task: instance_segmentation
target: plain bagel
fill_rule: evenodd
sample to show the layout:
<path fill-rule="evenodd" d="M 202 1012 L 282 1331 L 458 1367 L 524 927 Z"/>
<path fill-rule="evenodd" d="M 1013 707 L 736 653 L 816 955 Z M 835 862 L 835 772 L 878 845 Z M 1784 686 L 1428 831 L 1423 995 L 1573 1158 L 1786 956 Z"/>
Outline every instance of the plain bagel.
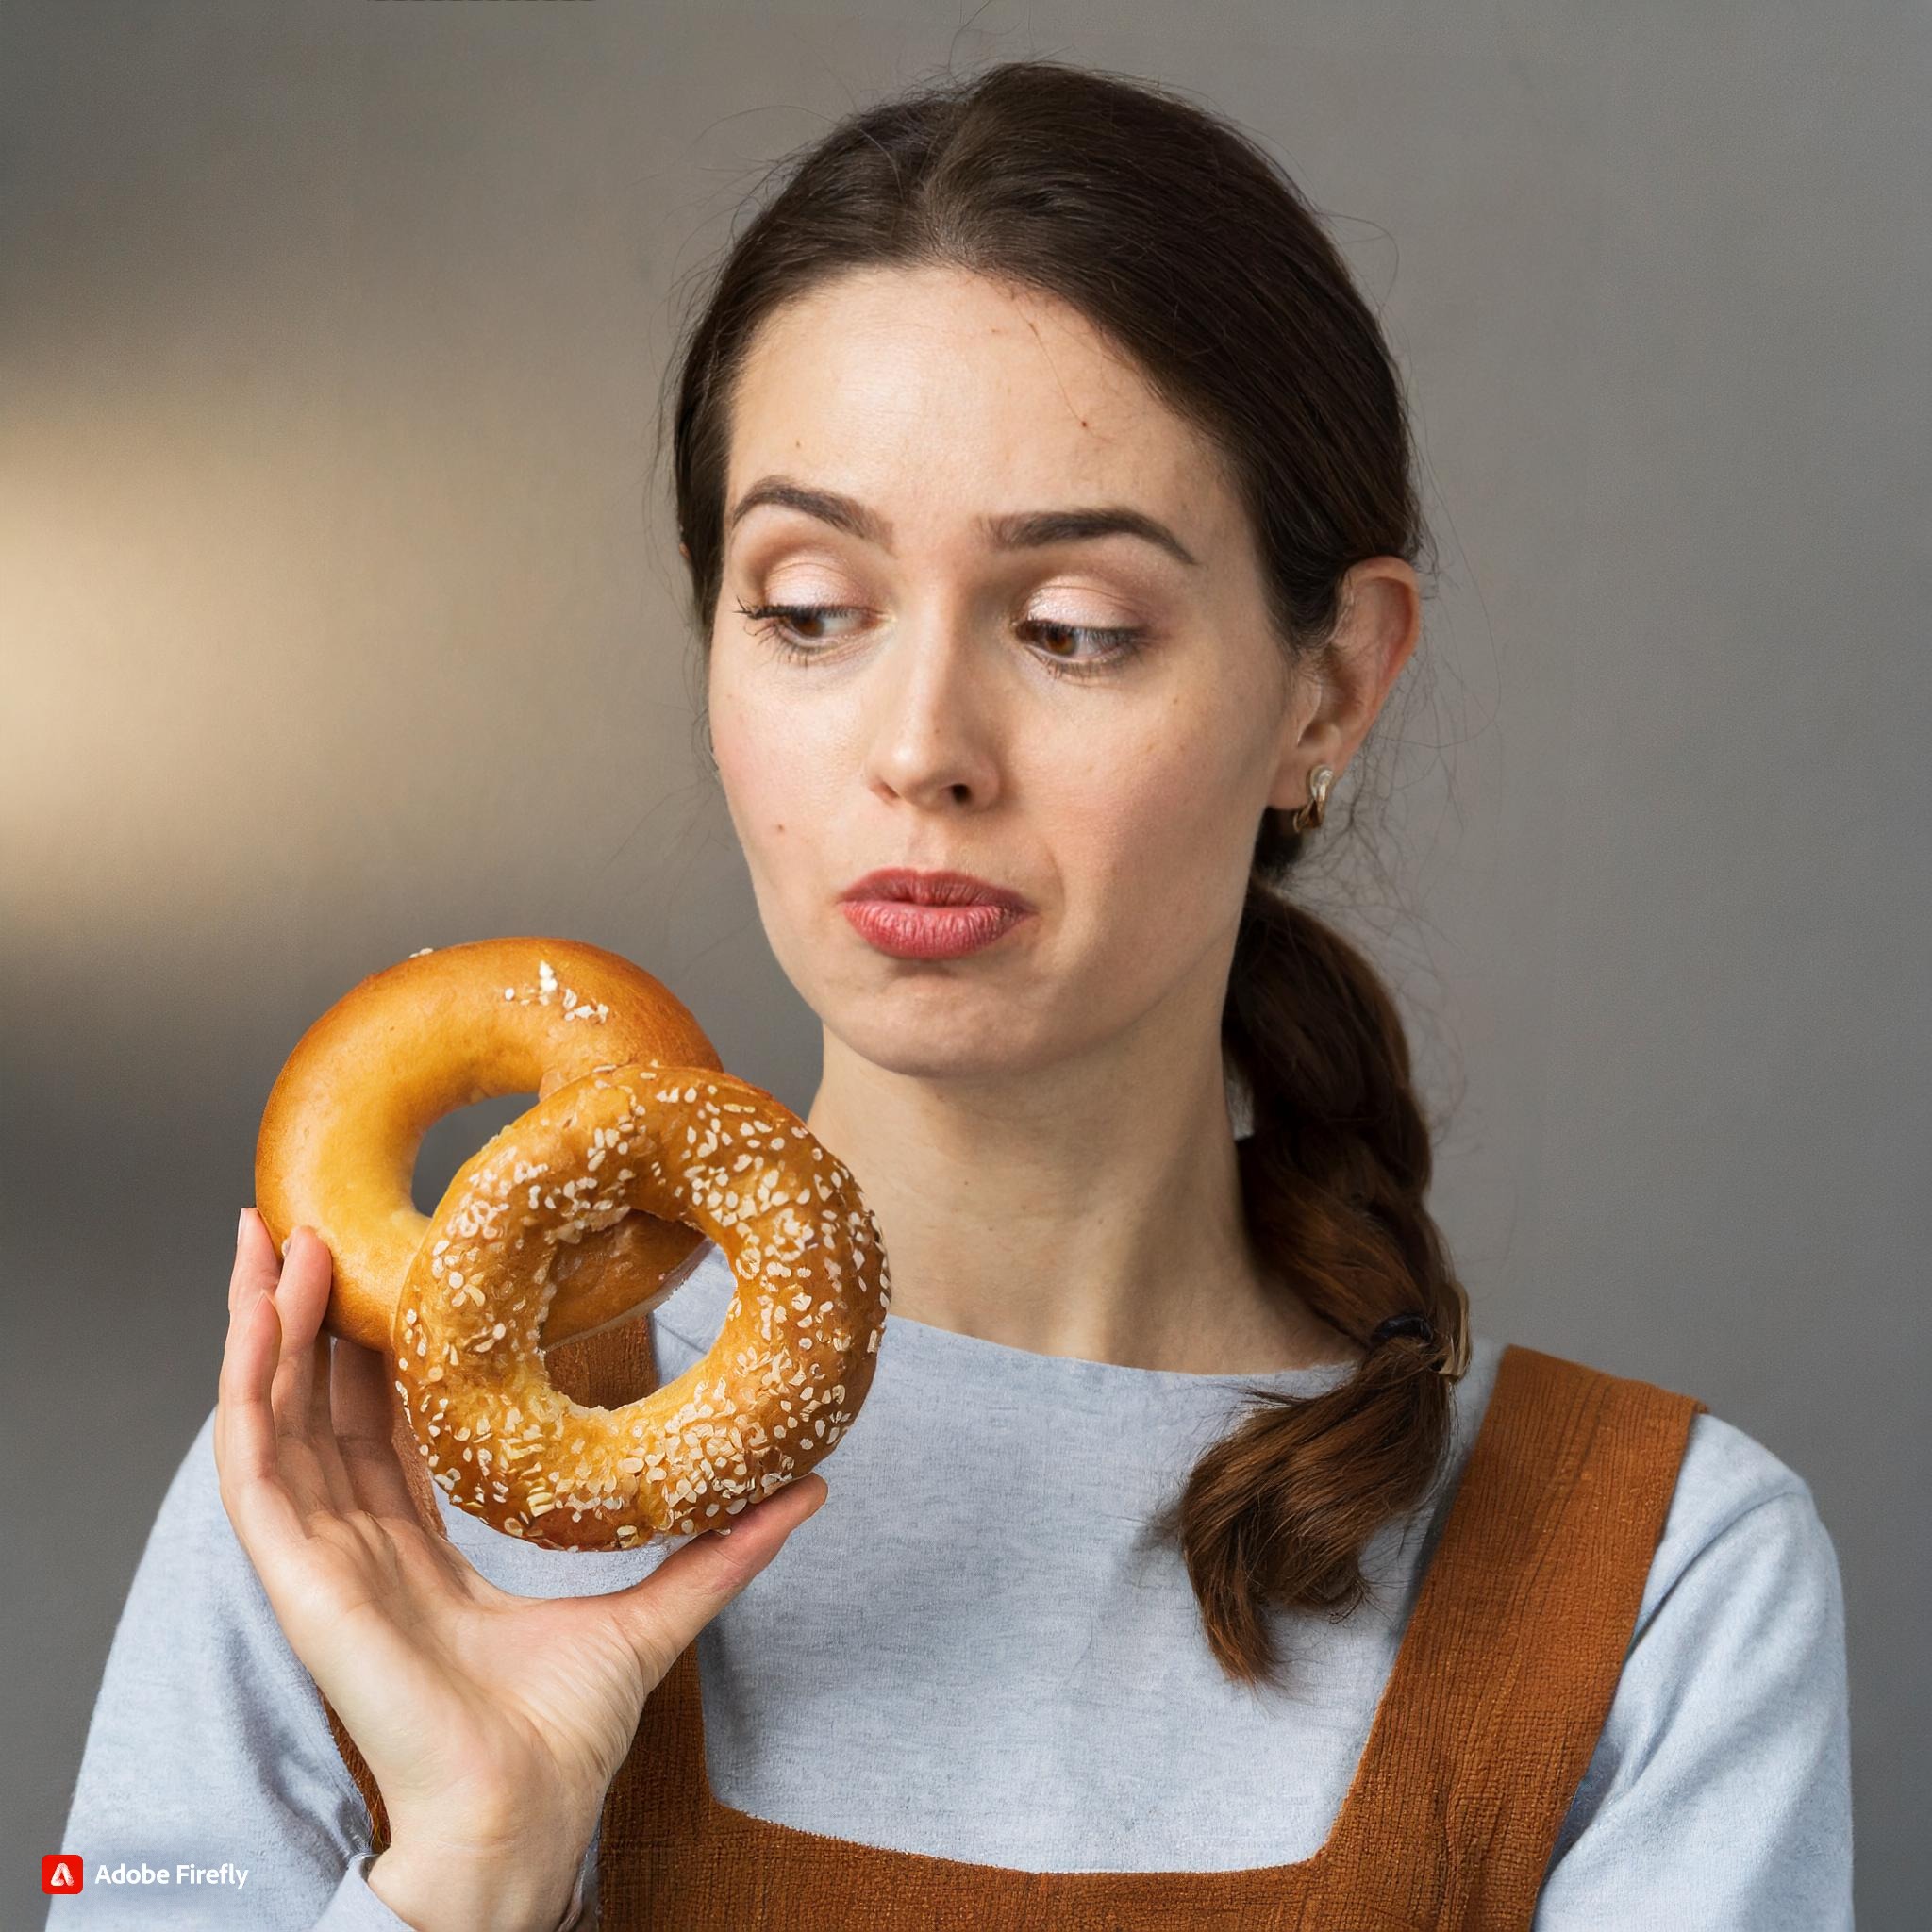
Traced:
<path fill-rule="evenodd" d="M 618 955 L 587 943 L 548 937 L 510 937 L 426 949 L 367 977 L 334 1004 L 303 1035 L 273 1085 L 259 1128 L 255 1161 L 256 1204 L 278 1247 L 297 1224 L 312 1225 L 328 1244 L 335 1268 L 326 1327 L 367 1347 L 388 1351 L 402 1281 L 432 1225 L 411 1198 L 415 1159 L 425 1131 L 443 1115 L 489 1097 L 535 1091 L 541 1099 L 595 1069 L 642 1062 L 720 1071 L 718 1057 L 689 1008 L 656 977 Z M 607 1325 L 665 1298 L 696 1260 L 703 1238 L 694 1227 L 644 1211 L 629 1214 L 607 1232 L 558 1253 L 543 1340 L 552 1345 Z"/>

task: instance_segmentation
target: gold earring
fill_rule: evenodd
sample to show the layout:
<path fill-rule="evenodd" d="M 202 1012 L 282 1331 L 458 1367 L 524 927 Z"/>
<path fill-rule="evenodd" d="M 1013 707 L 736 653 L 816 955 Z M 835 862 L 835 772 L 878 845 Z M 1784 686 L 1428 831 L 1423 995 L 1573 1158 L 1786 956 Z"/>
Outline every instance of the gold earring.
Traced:
<path fill-rule="evenodd" d="M 1335 777 L 1332 768 L 1324 764 L 1315 768 L 1310 777 L 1310 797 L 1308 802 L 1294 812 L 1291 822 L 1294 832 L 1303 833 L 1320 826 L 1324 814 L 1329 791 Z"/>

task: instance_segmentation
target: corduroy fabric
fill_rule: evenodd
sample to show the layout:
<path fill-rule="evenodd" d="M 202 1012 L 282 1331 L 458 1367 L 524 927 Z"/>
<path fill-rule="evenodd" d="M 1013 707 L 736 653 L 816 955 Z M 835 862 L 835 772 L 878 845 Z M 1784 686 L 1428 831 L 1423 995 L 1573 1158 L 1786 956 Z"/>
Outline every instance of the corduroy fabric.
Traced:
<path fill-rule="evenodd" d="M 1610 1707 L 1699 1400 L 1513 1344 L 1503 1351 L 1492 1392 L 1426 1571 L 1356 1773 L 1326 1842 L 1307 1860 L 1234 1871 L 1036 1873 L 872 1846 L 759 1820 L 716 1802 L 707 1775 L 696 1645 L 688 1646 L 645 1705 L 632 1748 L 608 1792 L 599 1828 L 597 1924 L 608 1932 L 891 1932 L 933 1925 L 1037 1932 L 1168 1932 L 1175 1926 L 1295 1932 L 1527 1932 L 1552 1850 Z M 615 1407 L 656 1386 L 648 1315 L 545 1352 L 555 1385 L 576 1400 Z M 366 1764 L 325 1699 L 330 1729 L 369 1807 L 375 1848 L 388 1844 L 387 1816 Z M 396 1444 L 424 1520 L 442 1534 L 432 1484 L 401 1423 Z"/>

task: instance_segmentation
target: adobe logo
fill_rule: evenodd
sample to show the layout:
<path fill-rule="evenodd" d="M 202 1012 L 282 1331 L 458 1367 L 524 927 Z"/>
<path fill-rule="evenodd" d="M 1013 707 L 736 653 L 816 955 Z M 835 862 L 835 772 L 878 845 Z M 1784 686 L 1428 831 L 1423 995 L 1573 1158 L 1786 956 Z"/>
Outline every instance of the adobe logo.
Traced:
<path fill-rule="evenodd" d="M 52 1894 L 80 1893 L 84 1887 L 84 1864 L 79 1855 L 55 1854 L 43 1856 L 42 1865 L 42 1886 L 43 1893 Z"/>

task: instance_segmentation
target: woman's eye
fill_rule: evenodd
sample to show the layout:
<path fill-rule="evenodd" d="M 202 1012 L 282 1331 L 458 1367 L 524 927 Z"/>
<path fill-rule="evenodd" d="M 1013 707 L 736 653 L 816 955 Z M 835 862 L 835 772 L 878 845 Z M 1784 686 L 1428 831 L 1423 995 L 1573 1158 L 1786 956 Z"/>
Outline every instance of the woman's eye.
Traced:
<path fill-rule="evenodd" d="M 1043 661 L 1051 674 L 1059 676 L 1087 675 L 1091 670 L 1103 669 L 1131 656 L 1144 641 L 1143 634 L 1136 628 L 1124 626 L 1105 627 L 1074 625 L 1045 619 L 1023 620 L 1020 630 L 1037 635 L 1056 647 Z M 1068 644 L 1091 646 L 1089 654 L 1083 657 L 1061 656 L 1058 647 Z"/>
<path fill-rule="evenodd" d="M 1055 676 L 1084 675 L 1127 658 L 1144 643 L 1143 634 L 1133 626 L 1079 626 L 1043 618 L 1022 621 L 1019 630 L 1042 647 L 1041 662 Z M 736 608 L 784 658 L 797 662 L 823 656 L 823 647 L 843 633 L 828 635 L 824 626 L 839 620 L 862 618 L 866 613 L 861 608 L 824 604 L 769 604 L 751 606 L 739 602 Z"/>
<path fill-rule="evenodd" d="M 808 658 L 818 654 L 812 645 L 829 641 L 821 627 L 828 621 L 845 617 L 861 617 L 866 613 L 858 608 L 832 605 L 768 604 L 749 607 L 739 601 L 736 608 L 756 625 L 758 632 L 789 658 Z"/>

